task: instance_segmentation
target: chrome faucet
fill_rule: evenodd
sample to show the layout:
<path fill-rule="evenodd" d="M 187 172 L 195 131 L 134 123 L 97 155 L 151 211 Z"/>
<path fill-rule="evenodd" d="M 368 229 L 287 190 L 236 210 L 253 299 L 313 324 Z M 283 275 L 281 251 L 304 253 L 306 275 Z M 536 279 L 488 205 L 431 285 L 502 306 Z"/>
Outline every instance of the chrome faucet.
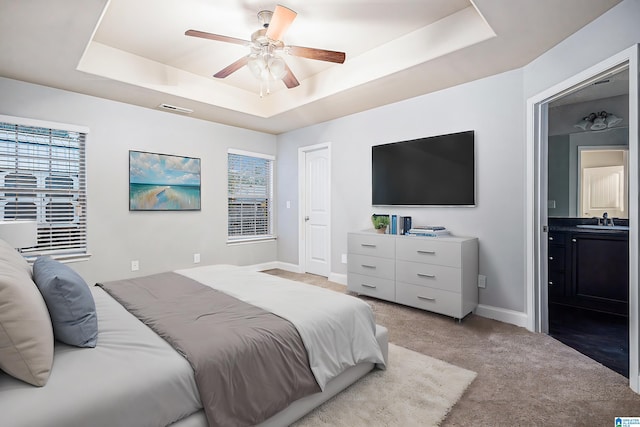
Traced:
<path fill-rule="evenodd" d="M 601 220 L 601 225 L 606 226 L 614 226 L 613 220 L 612 218 L 608 218 L 608 213 L 606 212 L 604 212 L 602 217 Z"/>

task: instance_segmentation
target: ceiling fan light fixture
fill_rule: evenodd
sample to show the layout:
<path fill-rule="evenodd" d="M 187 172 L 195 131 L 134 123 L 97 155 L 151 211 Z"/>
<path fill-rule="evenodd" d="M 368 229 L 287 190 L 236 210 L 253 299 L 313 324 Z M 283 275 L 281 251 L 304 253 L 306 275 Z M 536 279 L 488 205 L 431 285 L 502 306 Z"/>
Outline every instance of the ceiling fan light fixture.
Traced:
<path fill-rule="evenodd" d="M 283 79 L 287 73 L 286 65 L 284 60 L 280 56 L 274 55 L 268 60 L 268 67 L 270 72 L 274 79 L 279 80 Z"/>

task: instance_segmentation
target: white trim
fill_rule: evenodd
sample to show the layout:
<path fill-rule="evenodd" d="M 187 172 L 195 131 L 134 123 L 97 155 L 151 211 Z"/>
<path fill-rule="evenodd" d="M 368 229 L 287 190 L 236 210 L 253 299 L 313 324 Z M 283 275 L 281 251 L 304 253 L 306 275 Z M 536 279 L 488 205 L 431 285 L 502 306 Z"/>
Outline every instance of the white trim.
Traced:
<path fill-rule="evenodd" d="M 255 157 L 275 161 L 276 157 L 273 155 L 255 152 L 251 151 L 241 150 L 230 148 L 227 151 L 228 154 L 243 155 L 241 156 Z"/>
<path fill-rule="evenodd" d="M 500 321 L 522 327 L 527 327 L 528 317 L 526 313 L 482 304 L 479 304 L 475 310 L 475 314 L 479 316 Z"/>
<path fill-rule="evenodd" d="M 85 126 L 46 121 L 34 119 L 19 117 L 10 116 L 4 115 L 0 115 L 0 121 L 18 125 L 37 127 L 75 132 L 87 134 L 89 133 L 89 128 Z"/>
<path fill-rule="evenodd" d="M 328 279 L 329 281 L 337 283 L 342 285 L 347 286 L 347 274 L 334 273 L 330 273 Z"/>
<path fill-rule="evenodd" d="M 305 269 L 306 249 L 305 222 L 303 219 L 305 215 L 305 202 L 306 161 L 305 154 L 309 152 L 323 149 L 327 149 L 328 159 L 329 179 L 328 194 L 329 212 L 330 212 L 328 225 L 329 233 L 329 240 L 328 244 L 330 248 L 328 262 L 328 270 L 331 275 L 331 235 L 332 231 L 331 222 L 332 213 L 331 206 L 332 190 L 331 192 L 332 182 L 332 172 L 331 159 L 332 155 L 331 146 L 331 142 L 325 142 L 308 146 L 299 147 L 298 152 L 298 237 L 298 263 L 300 272 L 303 273 Z"/>
<path fill-rule="evenodd" d="M 227 240 L 227 245 L 236 245 L 241 244 L 258 243 L 272 241 L 277 240 L 277 237 L 273 235 L 269 235 L 267 236 L 263 236 L 243 237 L 235 239 L 229 238 Z"/>
<path fill-rule="evenodd" d="M 549 102 L 590 83 L 602 74 L 619 67 L 629 67 L 629 104 L 629 277 L 629 327 L 630 387 L 635 393 L 640 393 L 640 353 L 639 348 L 640 334 L 639 313 L 640 297 L 638 271 L 638 238 L 639 202 L 638 198 L 640 181 L 638 152 L 639 148 L 638 121 L 638 44 L 623 51 L 528 99 L 526 115 L 527 124 L 526 129 L 526 228 L 525 244 L 526 256 L 525 274 L 527 303 L 527 329 L 534 331 L 543 331 L 546 326 L 542 320 L 546 307 L 541 307 L 540 301 L 546 301 L 546 287 L 538 286 L 547 274 L 542 262 L 546 248 L 546 240 L 543 241 L 542 225 L 546 224 L 546 213 L 547 201 L 541 197 L 547 191 L 540 179 L 540 164 L 543 158 L 541 153 L 547 145 L 542 143 L 544 132 L 540 122 L 546 120 L 546 114 L 542 114 Z"/>

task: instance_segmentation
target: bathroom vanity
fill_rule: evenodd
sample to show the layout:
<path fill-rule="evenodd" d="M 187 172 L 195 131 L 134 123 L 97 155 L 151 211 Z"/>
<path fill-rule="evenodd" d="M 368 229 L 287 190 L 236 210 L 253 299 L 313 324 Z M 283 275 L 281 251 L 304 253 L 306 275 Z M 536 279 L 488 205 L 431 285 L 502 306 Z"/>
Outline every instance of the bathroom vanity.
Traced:
<path fill-rule="evenodd" d="M 562 219 L 550 218 L 548 238 L 548 293 L 549 303 L 569 306 L 624 316 L 628 316 L 628 272 L 629 268 L 628 229 L 625 225 L 613 226 L 598 226 L 574 219 Z"/>

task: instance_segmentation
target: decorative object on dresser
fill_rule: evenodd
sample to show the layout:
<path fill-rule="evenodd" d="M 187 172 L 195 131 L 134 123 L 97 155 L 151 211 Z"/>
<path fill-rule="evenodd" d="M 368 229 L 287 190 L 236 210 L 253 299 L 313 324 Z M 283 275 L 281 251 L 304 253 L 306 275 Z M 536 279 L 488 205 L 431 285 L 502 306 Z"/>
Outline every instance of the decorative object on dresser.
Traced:
<path fill-rule="evenodd" d="M 373 214 L 371 218 L 374 228 L 377 232 L 382 234 L 386 233 L 386 231 L 389 225 L 390 221 L 389 216 L 385 214 Z"/>
<path fill-rule="evenodd" d="M 348 290 L 356 293 L 370 296 L 450 316 L 457 319 L 461 319 L 474 310 L 478 303 L 478 238 L 446 236 L 434 237 L 380 235 L 368 232 L 353 232 L 348 234 Z"/>

